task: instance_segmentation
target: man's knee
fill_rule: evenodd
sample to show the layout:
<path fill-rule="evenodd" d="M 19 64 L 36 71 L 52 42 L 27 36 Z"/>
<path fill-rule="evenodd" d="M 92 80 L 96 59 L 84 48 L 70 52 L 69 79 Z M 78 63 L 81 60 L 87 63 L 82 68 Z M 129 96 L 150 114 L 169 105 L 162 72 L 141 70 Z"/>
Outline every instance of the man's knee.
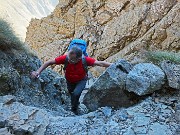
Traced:
<path fill-rule="evenodd" d="M 75 97 L 79 97 L 81 94 L 82 93 L 78 91 L 74 91 L 73 93 L 72 91 L 72 95 Z"/>

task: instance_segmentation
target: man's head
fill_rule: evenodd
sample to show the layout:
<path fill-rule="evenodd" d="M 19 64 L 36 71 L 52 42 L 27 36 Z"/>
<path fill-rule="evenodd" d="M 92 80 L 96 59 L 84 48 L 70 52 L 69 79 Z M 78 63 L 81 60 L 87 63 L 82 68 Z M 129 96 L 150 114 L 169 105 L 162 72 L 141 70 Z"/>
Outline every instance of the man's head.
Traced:
<path fill-rule="evenodd" d="M 70 62 L 75 63 L 77 63 L 82 57 L 82 50 L 78 47 L 73 47 L 69 50 L 68 55 Z"/>

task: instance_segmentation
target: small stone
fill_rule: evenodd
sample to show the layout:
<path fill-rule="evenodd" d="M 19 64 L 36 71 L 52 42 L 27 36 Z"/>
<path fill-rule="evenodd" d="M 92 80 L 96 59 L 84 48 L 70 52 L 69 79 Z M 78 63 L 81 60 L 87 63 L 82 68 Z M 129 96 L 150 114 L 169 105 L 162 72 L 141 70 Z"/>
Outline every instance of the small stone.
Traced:
<path fill-rule="evenodd" d="M 102 111 L 103 113 L 106 117 L 110 117 L 111 115 L 111 111 L 113 110 L 109 107 L 103 107 Z"/>
<path fill-rule="evenodd" d="M 1 128 L 5 127 L 5 125 L 7 122 L 4 117 L 0 116 L 0 128 Z"/>
<path fill-rule="evenodd" d="M 161 115 L 159 116 L 159 120 L 163 122 L 167 120 Z"/>
<path fill-rule="evenodd" d="M 135 135 L 135 134 L 132 128 L 130 126 L 125 133 L 122 135 Z"/>
<path fill-rule="evenodd" d="M 9 104 L 10 104 L 16 101 L 14 96 L 10 95 L 5 95 L 7 96 L 3 96 L 3 103 L 8 105 Z"/>
<path fill-rule="evenodd" d="M 167 106 L 162 104 L 162 106 L 161 104 L 162 109 L 166 109 L 167 107 Z"/>
<path fill-rule="evenodd" d="M 28 113 L 23 111 L 21 111 L 19 115 L 20 119 L 25 120 L 29 119 L 28 118 Z"/>
<path fill-rule="evenodd" d="M 145 126 L 141 126 L 143 127 L 134 127 L 134 132 L 137 134 L 147 134 L 147 127 Z"/>
<path fill-rule="evenodd" d="M 118 116 L 119 116 L 119 120 L 122 121 L 126 121 L 128 119 L 128 115 L 127 112 L 123 111 L 121 112 L 120 112 Z"/>
<path fill-rule="evenodd" d="M 180 121 L 180 110 L 179 110 L 175 112 L 175 118 L 179 123 Z"/>
<path fill-rule="evenodd" d="M 140 127 L 148 125 L 150 121 L 150 117 L 147 117 L 143 114 L 137 114 L 137 117 L 136 115 L 134 119 L 135 123 L 135 126 Z"/>
<path fill-rule="evenodd" d="M 180 103 L 175 106 L 175 110 L 180 110 Z"/>
<path fill-rule="evenodd" d="M 18 123 L 21 125 L 23 125 L 25 122 L 25 120 L 20 120 Z"/>

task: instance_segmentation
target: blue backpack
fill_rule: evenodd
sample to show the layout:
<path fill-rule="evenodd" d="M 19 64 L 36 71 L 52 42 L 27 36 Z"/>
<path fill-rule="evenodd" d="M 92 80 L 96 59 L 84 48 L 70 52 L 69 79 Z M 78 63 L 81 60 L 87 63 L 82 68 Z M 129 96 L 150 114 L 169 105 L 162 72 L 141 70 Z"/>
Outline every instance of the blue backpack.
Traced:
<path fill-rule="evenodd" d="M 88 56 L 88 55 L 86 51 L 87 47 L 87 44 L 85 40 L 79 39 L 73 39 L 70 44 L 68 48 L 68 52 L 72 47 L 76 47 L 74 46 L 81 48 L 82 52 L 84 56 Z"/>
<path fill-rule="evenodd" d="M 82 58 L 82 62 L 84 69 L 87 74 L 88 70 L 88 69 L 86 60 L 84 56 L 88 57 L 88 55 L 86 51 L 87 47 L 87 44 L 85 40 L 79 39 L 73 39 L 70 44 L 68 48 L 68 52 L 72 47 L 77 47 L 81 48 L 83 54 Z M 65 71 L 68 64 L 68 57 L 66 57 L 64 66 L 63 70 L 64 69 Z"/>

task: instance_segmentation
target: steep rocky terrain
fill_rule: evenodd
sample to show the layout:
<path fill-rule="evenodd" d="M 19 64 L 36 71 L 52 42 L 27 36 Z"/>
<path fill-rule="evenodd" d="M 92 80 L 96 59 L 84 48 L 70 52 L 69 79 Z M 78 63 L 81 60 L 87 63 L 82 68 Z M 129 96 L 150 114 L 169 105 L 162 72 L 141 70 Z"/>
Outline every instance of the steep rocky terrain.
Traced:
<path fill-rule="evenodd" d="M 56 73 L 49 69 L 44 71 L 39 79 L 35 79 L 31 78 L 31 72 L 37 70 L 40 66 L 42 62 L 16 37 L 7 23 L 1 20 L 0 21 L 0 32 L 1 30 L 0 39 L 0 95 L 6 95 L 11 94 L 15 96 L 17 101 L 24 103 L 25 105 L 29 105 L 38 107 L 51 110 L 52 111 L 56 111 L 62 109 L 61 105 L 65 103 L 67 96 L 66 82 L 64 78 Z"/>
<path fill-rule="evenodd" d="M 5 99 L 0 101 L 0 111 L 1 113 L 0 126 L 4 128 L 0 128 L 1 134 L 2 132 L 7 133 L 7 130 L 12 133 L 16 135 L 24 135 L 28 134 L 37 135 L 82 135 L 86 134 L 99 135 L 161 135 L 180 135 L 180 123 L 178 123 L 179 116 L 180 110 L 179 105 L 175 110 L 170 106 L 164 104 L 164 100 L 157 100 L 157 97 L 155 101 L 153 98 L 148 98 L 142 102 L 138 105 L 128 108 L 124 108 L 117 110 L 112 110 L 112 108 L 106 107 L 99 108 L 98 110 L 84 115 L 74 117 L 74 116 L 65 117 L 57 116 L 55 117 L 48 113 L 47 111 L 33 107 L 25 106 L 22 104 L 15 101 L 16 100 L 12 101 L 13 97 L 0 97 Z"/>
<path fill-rule="evenodd" d="M 154 135 L 179 135 L 180 133 L 180 89 L 173 89 L 168 86 L 161 88 L 157 91 L 152 94 L 148 95 L 139 101 L 131 107 L 120 107 L 124 105 L 114 101 L 120 99 L 126 103 L 128 99 L 123 99 L 122 95 L 118 95 L 118 92 L 121 93 L 126 90 L 121 87 L 124 83 L 124 79 L 119 76 L 119 83 L 120 87 L 114 86 L 112 85 L 118 83 L 114 77 L 114 72 L 123 72 L 113 70 L 115 65 L 99 77 L 95 83 L 94 83 L 97 87 L 92 86 L 88 92 L 85 98 L 95 96 L 88 101 L 90 103 L 84 103 L 87 105 L 91 105 L 90 101 L 93 102 L 93 106 L 99 106 L 96 110 L 82 115 L 76 116 L 67 110 L 65 111 L 62 106 L 58 108 L 59 113 L 58 114 L 51 110 L 48 110 L 39 106 L 39 108 L 35 107 L 32 102 L 28 105 L 18 100 L 17 95 L 13 96 L 9 95 L 4 96 L 0 96 L 0 134 L 5 135 L 3 134 L 26 135 L 28 134 L 33 135 L 78 135 L 90 134 L 95 135 Z M 99 87 L 98 89 L 97 83 L 105 83 L 105 82 L 109 84 Z M 98 99 L 106 101 L 106 103 L 100 105 L 97 101 Z M 37 98 L 42 100 L 38 102 L 41 104 L 45 99 L 41 99 L 41 96 L 37 94 Z M 151 70 L 147 71 L 147 77 L 151 78 Z M 112 104 L 113 101 L 114 103 L 113 105 L 119 105 L 118 108 L 113 108 Z M 132 69 L 125 78 L 132 72 L 137 72 Z M 180 65 L 173 65 L 177 68 Z M 133 84 L 137 84 L 140 82 L 137 81 Z M 51 97 L 54 102 L 57 100 Z M 103 76 L 108 78 L 103 80 Z M 178 77 L 174 79 L 178 81 Z M 141 88 L 141 84 L 137 89 Z M 113 87 L 113 91 L 117 91 L 116 92 L 112 92 Z M 156 87 L 151 89 L 157 89 Z M 157 72 L 156 68 L 154 71 Z M 83 107 L 81 103 L 81 108 Z M 180 71 L 180 68 L 177 69 Z M 156 77 L 153 78 L 156 80 Z M 104 92 L 101 90 L 104 89 Z M 34 102 L 37 102 L 35 99 Z M 100 90 L 102 94 L 99 92 Z M 108 105 L 109 107 L 105 106 Z"/>
<path fill-rule="evenodd" d="M 180 135 L 180 64 L 169 61 L 162 61 L 158 64 L 140 62 L 140 56 L 143 51 L 150 49 L 172 50 L 179 53 L 179 2 L 175 0 L 134 0 L 130 1 L 126 0 L 97 0 L 91 1 L 87 0 L 61 0 L 54 12 L 49 16 L 41 20 L 33 19 L 29 27 L 26 40 L 30 47 L 37 51 L 39 58 L 28 49 L 14 34 L 6 22 L 0 20 L 0 135 L 66 135 L 166 135 Z M 83 92 L 79 109 L 79 115 L 74 115 L 70 110 L 69 96 L 67 92 L 65 78 L 49 68 L 43 72 L 38 79 L 31 78 L 31 72 L 37 69 L 42 63 L 40 59 L 45 60 L 53 58 L 65 52 L 70 41 L 73 37 L 81 37 L 87 40 L 89 44 L 88 49 L 89 54 L 100 60 L 105 60 L 115 62 L 101 74 L 90 86 L 88 90 Z M 62 70 L 58 67 L 55 67 L 56 71 Z M 140 63 L 136 64 L 138 60 Z"/>
<path fill-rule="evenodd" d="M 55 57 L 64 53 L 65 52 L 70 41 L 75 37 L 85 39 L 89 43 L 88 48 L 89 55 L 101 60 L 105 60 L 114 62 L 123 57 L 124 58 L 133 62 L 141 61 L 140 57 L 145 50 L 169 50 L 179 52 L 180 48 L 179 37 L 180 13 L 180 2 L 176 0 L 127 0 L 68 0 L 70 1 L 61 0 L 56 8 L 51 15 L 42 19 L 33 19 L 30 23 L 27 33 L 26 41 L 32 49 L 36 50 L 39 57 L 44 61 Z M 56 67 L 56 71 L 61 70 Z M 100 71 L 97 68 L 95 71 Z"/>
<path fill-rule="evenodd" d="M 32 18 L 36 18 L 41 19 L 39 18 L 45 17 L 51 13 L 54 9 L 56 5 L 57 5 L 59 0 L 20 0 L 0 0 L 0 13 L 1 11 L 0 17 L 9 22 L 18 36 L 22 41 L 24 41 L 26 36 L 27 26 L 28 26 L 30 21 Z"/>

